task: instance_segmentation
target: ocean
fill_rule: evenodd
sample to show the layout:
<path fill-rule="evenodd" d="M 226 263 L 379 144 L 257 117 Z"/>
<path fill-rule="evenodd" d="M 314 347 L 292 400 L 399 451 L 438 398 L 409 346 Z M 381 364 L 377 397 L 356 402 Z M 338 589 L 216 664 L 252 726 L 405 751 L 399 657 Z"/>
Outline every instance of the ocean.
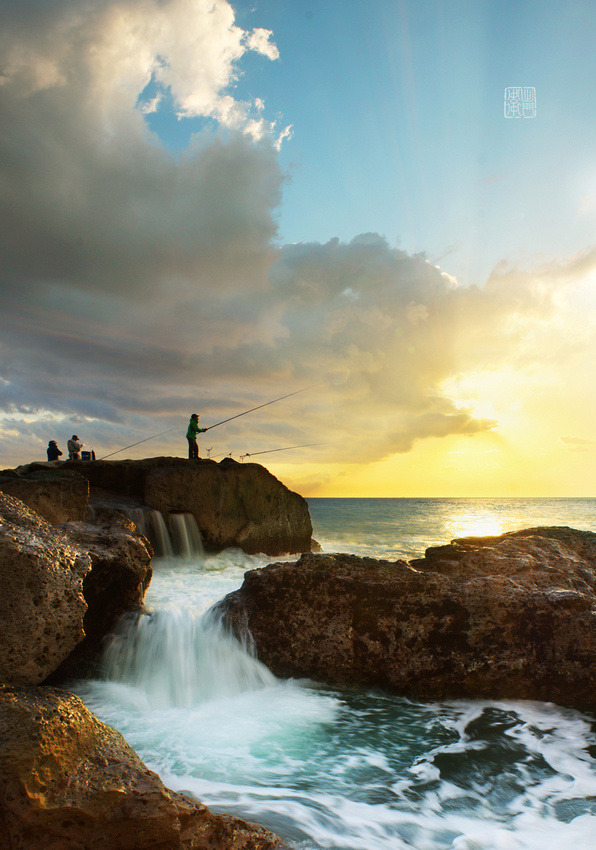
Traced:
<path fill-rule="evenodd" d="M 596 848 L 596 715 L 537 701 L 447 701 L 423 703 L 363 689 L 338 690 L 310 681 L 280 681 L 222 630 L 208 609 L 241 584 L 244 572 L 273 560 L 232 550 L 206 556 L 196 547 L 180 555 L 157 558 L 143 616 L 126 618 L 110 641 L 96 678 L 70 684 L 100 719 L 121 731 L 146 764 L 172 789 L 194 795 L 214 811 L 233 814 L 269 827 L 297 850 L 557 850 Z M 564 525 L 596 531 L 596 499 L 308 499 L 316 538 L 325 552 L 342 551 L 392 560 L 420 557 L 428 546 L 443 544 L 456 537 L 491 534 L 543 525 Z"/>

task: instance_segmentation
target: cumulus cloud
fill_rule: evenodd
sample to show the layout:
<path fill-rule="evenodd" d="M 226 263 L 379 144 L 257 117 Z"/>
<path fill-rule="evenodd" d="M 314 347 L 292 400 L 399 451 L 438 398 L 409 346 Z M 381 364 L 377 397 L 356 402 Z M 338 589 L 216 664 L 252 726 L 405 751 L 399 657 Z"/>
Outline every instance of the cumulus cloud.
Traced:
<path fill-rule="evenodd" d="M 3 5 L 3 25 L 1 39 L 3 84 L 15 87 L 23 95 L 60 88 L 70 99 L 79 97 L 89 113 L 100 112 L 107 132 L 116 129 L 119 121 L 130 122 L 130 110 L 152 79 L 161 91 L 170 91 L 179 116 L 214 116 L 226 125 L 240 126 L 248 104 L 237 101 L 228 89 L 238 76 L 238 62 L 247 51 L 255 51 L 274 61 L 279 55 L 270 32 L 262 28 L 246 31 L 235 24 L 234 11 L 226 0 L 70 0 L 48 4 L 38 0 L 8 0 Z"/>
<path fill-rule="evenodd" d="M 232 8 L 222 0 L 21 0 L 2 4 L 0 34 L 0 206 L 1 298 L 0 421 L 3 466 L 42 456 L 47 439 L 65 440 L 74 429 L 101 454 L 162 431 L 174 432 L 142 447 L 141 453 L 181 453 L 186 418 L 197 407 L 206 425 L 303 386 L 313 389 L 210 434 L 217 446 L 253 452 L 285 445 L 323 442 L 308 453 L 326 460 L 371 461 L 411 449 L 419 441 L 498 428 L 494 418 L 479 417 L 443 389 L 449 378 L 505 362 L 524 368 L 547 350 L 554 361 L 582 341 L 564 334 L 561 314 L 566 290 L 594 268 L 594 253 L 532 268 L 500 265 L 484 287 L 459 287 L 456 280 L 424 257 L 393 249 L 378 233 L 363 234 L 346 243 L 276 245 L 276 214 L 283 184 L 276 148 L 290 130 L 277 131 L 260 98 L 250 105 L 234 99 L 234 87 L 245 51 L 256 51 L 269 61 L 278 58 L 271 33 L 263 29 L 243 30 L 235 24 Z M 187 150 L 175 155 L 164 149 L 146 124 L 146 114 L 170 97 L 179 116 L 201 116 L 214 122 L 197 134 Z"/>
<path fill-rule="evenodd" d="M 164 152 L 150 135 L 136 100 L 153 74 L 169 87 L 182 113 L 215 115 L 225 124 L 232 112 L 243 109 L 225 91 L 234 78 L 234 65 L 246 50 L 243 31 L 233 25 L 233 12 L 227 3 L 187 0 L 51 3 L 55 15 L 42 14 L 45 26 L 27 30 L 22 23 L 25 9 L 33 21 L 37 9 L 48 4 L 18 3 L 2 26 L 0 107 L 5 131 L 0 142 L 3 176 L 0 203 L 5 226 L 0 235 L 4 274 L 19 288 L 24 275 L 32 285 L 87 287 L 137 296 L 170 280 L 207 280 L 218 286 L 238 285 L 237 267 L 242 266 L 244 280 L 256 284 L 270 260 L 266 247 L 276 231 L 271 211 L 279 201 L 281 177 L 271 145 L 256 146 L 240 132 L 225 143 L 219 137 L 198 141 L 181 162 Z"/>
<path fill-rule="evenodd" d="M 317 433 L 334 432 L 338 442 L 338 451 L 326 450 L 335 460 L 374 460 L 411 450 L 418 440 L 458 434 L 470 435 L 499 428 L 496 418 L 476 415 L 470 405 L 453 398 L 445 388 L 461 375 L 511 369 L 519 373 L 559 369 L 593 342 L 593 328 L 568 333 L 574 317 L 567 300 L 576 285 L 594 270 L 595 254 L 591 250 L 565 260 L 544 260 L 529 267 L 502 264 L 483 287 L 458 287 L 452 278 L 420 255 L 412 256 L 391 247 L 379 234 L 364 234 L 346 244 L 338 241 L 285 246 L 270 273 L 272 288 L 269 309 L 279 330 L 275 342 L 260 349 L 261 359 L 254 359 L 255 347 L 248 346 L 241 355 L 244 370 L 253 364 L 256 373 L 264 369 L 267 352 L 271 358 L 271 369 L 286 367 L 298 380 L 322 382 L 333 401 L 333 423 L 318 422 Z M 229 366 L 241 350 L 233 351 Z"/>
<path fill-rule="evenodd" d="M 4 130 L 0 139 L 0 185 L 3 333 L 1 398 L 8 414 L 101 417 L 118 422 L 127 411 L 151 410 L 147 396 L 167 404 L 180 382 L 184 398 L 200 369 L 201 358 L 225 333 L 230 343 L 250 325 L 258 339 L 258 301 L 267 286 L 267 272 L 274 258 L 275 208 L 279 204 L 282 181 L 273 139 L 255 145 L 254 134 L 244 132 L 251 119 L 246 104 L 233 102 L 233 84 L 242 55 L 250 48 L 274 57 L 269 37 L 261 31 L 254 36 L 235 26 L 233 12 L 228 3 L 196 0 L 134 0 L 42 3 L 3 3 L 0 31 L 0 108 Z M 139 98 L 152 78 L 167 86 L 181 113 L 215 116 L 228 134 L 207 132 L 177 158 L 163 149 L 146 125 Z M 226 313 L 233 311 L 238 292 L 251 292 L 252 302 L 241 307 L 233 329 Z"/>

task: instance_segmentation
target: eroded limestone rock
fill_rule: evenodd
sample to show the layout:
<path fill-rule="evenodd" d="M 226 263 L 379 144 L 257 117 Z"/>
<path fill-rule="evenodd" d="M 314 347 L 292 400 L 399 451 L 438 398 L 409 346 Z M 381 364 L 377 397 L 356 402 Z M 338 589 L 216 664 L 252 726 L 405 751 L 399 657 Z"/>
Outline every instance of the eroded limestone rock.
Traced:
<path fill-rule="evenodd" d="M 540 528 L 488 538 L 458 540 L 447 546 L 429 549 L 425 558 L 409 563 L 378 561 L 347 555 L 303 555 L 297 563 L 279 563 L 247 573 L 242 587 L 223 601 L 229 623 L 239 633 L 250 630 L 260 659 L 278 676 L 309 677 L 332 684 L 378 686 L 413 698 L 516 698 L 550 700 L 562 704 L 596 706 L 596 534 L 564 528 Z"/>
<path fill-rule="evenodd" d="M 309 551 L 318 545 L 312 539 L 312 524 L 307 502 L 298 494 L 290 490 L 264 467 L 255 463 L 241 464 L 227 457 L 220 462 L 170 457 L 156 457 L 137 460 L 66 461 L 59 466 L 59 472 L 84 477 L 90 486 L 90 505 L 97 506 L 99 493 L 104 512 L 109 509 L 110 499 L 116 510 L 123 501 L 160 511 L 167 522 L 171 513 L 190 513 L 195 517 L 206 547 L 213 551 L 235 546 L 250 554 L 261 552 L 272 556 Z M 47 473 L 48 464 L 36 462 L 17 470 L 21 477 Z M 96 510 L 92 509 L 86 518 L 93 520 Z"/>
<path fill-rule="evenodd" d="M 69 523 L 61 527 L 71 544 L 90 556 L 92 568 L 85 577 L 83 583 L 83 593 L 88 607 L 84 617 L 85 638 L 57 671 L 58 678 L 86 675 L 95 662 L 100 651 L 102 639 L 113 629 L 117 621 L 123 614 L 140 609 L 152 577 L 151 558 L 153 553 L 149 542 L 137 532 L 133 522 L 116 512 L 101 524 L 79 523 Z"/>
<path fill-rule="evenodd" d="M 50 687 L 22 688 L 0 686 L 0 847 L 24 850 L 61 850 L 91 848 L 95 850 L 277 850 L 284 846 L 277 837 L 265 829 L 236 818 L 214 815 L 200 802 L 167 789 L 156 774 L 145 766 L 119 733 L 103 724 L 89 712 L 76 696 Z"/>
<path fill-rule="evenodd" d="M 206 462 L 153 470 L 146 478 L 144 499 L 146 503 L 163 514 L 166 519 L 171 513 L 188 512 L 194 515 L 207 548 L 217 550 L 229 547 L 238 547 L 250 554 L 262 552 L 270 555 L 309 551 L 311 547 L 312 525 L 307 503 L 301 496 L 291 491 L 263 467 L 253 463 L 241 464 L 231 461 L 219 463 Z"/>
<path fill-rule="evenodd" d="M 0 681 L 15 684 L 37 684 L 52 676 L 84 675 L 96 657 L 102 640 L 123 613 L 140 609 L 151 578 L 151 548 L 147 540 L 137 532 L 131 521 L 116 513 L 101 525 L 76 522 L 54 527 L 20 501 L 0 491 Z"/>
<path fill-rule="evenodd" d="M 62 465 L 58 467 L 51 463 L 39 463 L 28 467 L 22 467 L 17 470 L 6 470 L 0 473 L 0 490 L 20 500 L 53 525 L 59 525 L 71 521 L 81 521 L 85 519 L 89 490 L 89 482 L 74 470 L 65 470 Z"/>
<path fill-rule="evenodd" d="M 18 500 L 0 491 L 0 681 L 15 684 L 36 684 L 42 681 L 62 663 L 84 637 L 83 619 L 87 606 L 83 593 L 83 580 L 91 568 L 91 557 L 67 540 L 64 535 Z"/>
<path fill-rule="evenodd" d="M 290 490 L 264 467 L 254 463 L 241 464 L 227 458 L 220 462 L 163 457 L 137 460 L 99 460 L 92 462 L 65 462 L 61 468 L 76 471 L 90 482 L 92 503 L 95 492 L 100 492 L 107 505 L 111 493 L 115 498 L 115 506 L 121 498 L 130 499 L 162 513 L 166 522 L 172 513 L 190 513 L 195 517 L 206 547 L 212 550 L 237 547 L 250 554 L 261 552 L 272 556 L 309 551 L 314 544 L 312 540 L 312 524 L 307 502 L 298 494 Z M 36 470 L 42 464 L 30 464 L 29 472 Z"/>

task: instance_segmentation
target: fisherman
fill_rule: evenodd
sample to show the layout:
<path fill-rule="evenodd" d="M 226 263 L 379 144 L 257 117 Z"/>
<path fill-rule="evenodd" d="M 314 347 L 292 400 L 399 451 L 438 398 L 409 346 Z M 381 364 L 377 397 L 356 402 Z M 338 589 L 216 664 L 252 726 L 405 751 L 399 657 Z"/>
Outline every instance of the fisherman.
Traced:
<path fill-rule="evenodd" d="M 191 451 L 190 440 L 194 438 L 196 443 L 196 433 L 205 432 L 245 415 L 282 400 L 298 394 L 310 389 L 310 387 L 306 387 L 302 389 L 272 400 L 245 411 L 234 415 L 212 425 L 207 428 L 198 428 L 198 414 L 193 414 L 191 420 L 196 417 L 195 427 L 191 422 L 187 431 L 187 438 L 189 441 L 189 456 Z M 151 436 L 124 447 L 100 458 L 100 460 L 106 459 L 125 450 L 160 436 L 175 429 L 171 428 L 166 431 Z M 197 448 L 195 457 L 198 457 L 198 446 Z"/>
<path fill-rule="evenodd" d="M 193 413 L 190 419 L 186 435 L 188 441 L 189 451 L 189 459 L 199 459 L 199 450 L 197 440 L 196 438 L 198 433 L 203 433 L 208 429 L 199 427 L 199 414 Z"/>
<path fill-rule="evenodd" d="M 70 460 L 80 460 L 80 450 L 84 444 L 79 441 L 79 437 L 77 435 L 73 435 L 72 438 L 67 441 L 67 446 Z"/>
<path fill-rule="evenodd" d="M 50 440 L 48 444 L 47 451 L 47 457 L 48 461 L 58 460 L 63 453 L 59 450 L 56 440 Z"/>

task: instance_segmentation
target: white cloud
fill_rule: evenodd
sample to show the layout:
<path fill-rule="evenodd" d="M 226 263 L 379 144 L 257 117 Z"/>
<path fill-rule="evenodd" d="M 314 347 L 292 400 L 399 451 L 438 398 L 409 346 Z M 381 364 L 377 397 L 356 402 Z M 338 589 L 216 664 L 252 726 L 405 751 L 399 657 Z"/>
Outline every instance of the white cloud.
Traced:
<path fill-rule="evenodd" d="M 424 305 L 416 303 L 412 301 L 406 306 L 406 316 L 411 325 L 417 325 L 428 320 L 429 313 L 428 312 L 428 308 Z"/>
<path fill-rule="evenodd" d="M 312 383 L 318 387 L 249 421 L 240 419 L 225 429 L 226 440 L 242 439 L 245 452 L 320 441 L 329 444 L 317 450 L 327 459 L 367 461 L 410 450 L 416 441 L 494 429 L 494 419 L 473 414 L 470 406 L 441 390 L 453 376 L 506 363 L 521 369 L 546 359 L 556 368 L 589 340 L 582 333 L 568 334 L 566 292 L 595 267 L 593 252 L 527 269 L 502 263 L 484 287 L 464 287 L 424 258 L 393 249 L 376 233 L 363 234 L 350 241 L 276 246 L 276 212 L 284 180 L 274 148 L 292 132 L 266 120 L 261 100 L 248 105 L 234 100 L 233 85 L 243 53 L 249 48 L 276 59 L 269 32 L 240 30 L 227 3 L 180 0 L 63 0 L 51 4 L 22 0 L 6 3 L 0 13 L 0 62 L 5 74 L 0 90 L 0 199 L 1 305 L 0 428 L 5 466 L 43 454 L 46 442 L 77 427 L 95 447 L 124 445 L 185 421 L 193 407 L 212 421 Z M 175 156 L 162 149 L 149 131 L 137 102 L 151 79 L 159 86 L 143 108 L 168 89 L 180 113 L 214 117 L 227 126 L 225 134 L 210 130 L 198 135 L 187 151 Z M 159 440 L 150 451 L 169 451 Z"/>
<path fill-rule="evenodd" d="M 211 116 L 227 126 L 241 129 L 250 121 L 253 108 L 262 109 L 262 99 L 254 104 L 237 101 L 229 91 L 238 77 L 238 63 L 247 51 L 255 51 L 273 60 L 279 55 L 269 32 L 259 27 L 248 33 L 235 24 L 234 12 L 227 0 L 119 0 L 76 2 L 60 0 L 51 4 L 25 0 L 21 3 L 8 2 L 4 13 L 0 48 L 2 55 L 3 85 L 24 94 L 59 88 L 67 90 L 70 98 L 80 98 L 80 107 L 100 122 L 108 132 L 117 132 L 121 122 L 134 123 L 133 106 L 151 80 L 160 88 L 159 97 L 168 90 L 180 117 Z M 153 96 L 142 108 L 146 111 L 158 103 Z"/>
<path fill-rule="evenodd" d="M 246 38 L 246 43 L 249 48 L 263 55 L 272 60 L 279 59 L 279 52 L 275 44 L 270 41 L 273 35 L 272 31 L 261 28 L 255 28 Z"/>

